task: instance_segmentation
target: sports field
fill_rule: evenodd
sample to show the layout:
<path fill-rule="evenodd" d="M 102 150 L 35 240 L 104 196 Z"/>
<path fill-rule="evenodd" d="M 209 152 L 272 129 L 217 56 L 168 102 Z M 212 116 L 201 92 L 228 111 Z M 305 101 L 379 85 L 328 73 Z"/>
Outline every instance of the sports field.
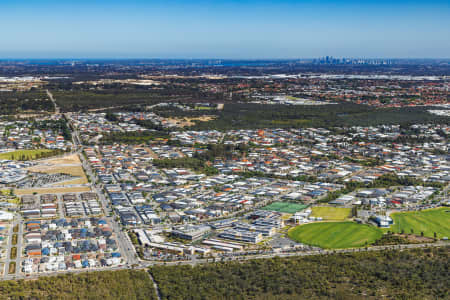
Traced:
<path fill-rule="evenodd" d="M 395 213 L 390 215 L 394 221 L 394 223 L 389 230 L 400 233 L 403 229 L 405 233 L 411 233 L 411 229 L 413 229 L 414 234 L 419 235 L 423 232 L 425 236 L 433 238 L 435 231 L 438 238 L 446 237 L 450 237 L 450 208 L 441 208 L 412 212 Z"/>
<path fill-rule="evenodd" d="M 4 153 L 0 153 L 0 159 L 11 160 L 29 160 L 36 159 L 37 155 L 44 153 L 47 153 L 53 151 L 49 149 L 37 149 L 35 150 L 20 150 L 9 152 Z"/>
<path fill-rule="evenodd" d="M 312 207 L 312 212 L 311 216 L 316 217 L 322 217 L 324 221 L 325 220 L 330 220 L 343 221 L 350 217 L 351 213 L 351 208 L 331 207 Z"/>
<path fill-rule="evenodd" d="M 290 230 L 288 234 L 291 239 L 303 243 L 323 248 L 334 249 L 349 248 L 365 246 L 366 244 L 369 245 L 382 236 L 382 231 L 374 226 L 359 224 L 352 222 L 322 222 L 318 223 L 312 223 L 298 226 Z"/>
<path fill-rule="evenodd" d="M 307 205 L 295 203 L 283 202 L 274 202 L 262 208 L 264 210 L 280 212 L 285 213 L 295 213 L 304 209 L 308 206 Z"/>

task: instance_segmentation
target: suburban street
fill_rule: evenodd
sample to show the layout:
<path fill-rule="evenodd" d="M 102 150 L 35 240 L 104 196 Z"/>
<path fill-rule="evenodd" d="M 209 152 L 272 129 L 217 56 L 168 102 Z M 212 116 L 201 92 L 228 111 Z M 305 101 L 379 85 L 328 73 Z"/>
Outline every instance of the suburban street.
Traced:
<path fill-rule="evenodd" d="M 91 188 L 99 197 L 100 202 L 109 224 L 111 224 L 113 230 L 117 237 L 120 249 L 122 250 L 121 253 L 123 253 L 128 264 L 132 265 L 137 263 L 136 254 L 133 246 L 129 238 L 125 232 L 121 230 L 120 226 L 114 218 L 113 212 L 109 205 L 107 200 L 101 188 L 98 187 L 96 183 L 96 176 L 93 172 L 89 164 L 86 160 L 82 152 L 82 145 L 80 144 L 80 140 L 78 131 L 75 128 L 72 133 L 73 139 L 74 144 L 78 154 L 82 163 L 83 168 L 91 182 L 90 184 Z"/>
<path fill-rule="evenodd" d="M 11 253 L 12 243 L 13 229 L 14 227 L 17 223 L 17 221 L 14 221 L 11 225 L 9 229 L 8 236 L 6 255 L 5 260 L 4 258 L 4 263 L 3 278 L 8 275 L 9 263 L 11 262 L 10 257 Z"/>

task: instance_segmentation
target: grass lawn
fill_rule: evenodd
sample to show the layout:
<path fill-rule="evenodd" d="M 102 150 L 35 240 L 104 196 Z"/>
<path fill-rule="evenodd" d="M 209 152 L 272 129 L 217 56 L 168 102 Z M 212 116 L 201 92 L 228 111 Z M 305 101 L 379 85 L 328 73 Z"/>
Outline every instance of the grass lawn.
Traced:
<path fill-rule="evenodd" d="M 12 203 L 17 205 L 21 203 L 19 202 L 21 202 L 19 198 L 15 197 L 16 198 L 11 198 L 7 200 L 7 202 Z"/>
<path fill-rule="evenodd" d="M 199 106 L 198 106 L 194 108 L 197 110 L 212 110 L 217 108 L 214 107 Z"/>
<path fill-rule="evenodd" d="M 355 223 L 353 222 L 321 222 L 319 223 L 312 223 L 298 226 L 292 229 L 288 233 L 289 237 L 294 240 L 303 243 L 316 246 L 323 248 L 334 249 L 349 248 L 365 246 L 367 241 L 368 246 L 383 235 L 381 230 L 373 226 Z"/>
<path fill-rule="evenodd" d="M 321 207 L 317 206 L 319 207 L 312 207 L 312 212 L 311 216 L 316 217 L 322 217 L 324 221 L 325 220 L 330 220 L 343 221 L 350 217 L 351 215 L 351 208 L 331 207 L 324 207 L 326 206 Z"/>
<path fill-rule="evenodd" d="M 18 234 L 13 234 L 12 237 L 12 244 L 14 247 L 17 243 L 18 239 Z"/>
<path fill-rule="evenodd" d="M 11 260 L 15 260 L 17 257 L 17 247 L 12 247 L 11 250 L 10 254 L 10 258 Z"/>
<path fill-rule="evenodd" d="M 12 274 L 15 273 L 16 269 L 16 262 L 10 262 L 8 269 L 8 274 Z"/>
<path fill-rule="evenodd" d="M 289 213 L 293 214 L 294 213 L 302 210 L 306 208 L 308 206 L 307 205 L 295 203 L 283 202 L 274 202 L 262 208 L 264 210 L 280 212 L 285 213 Z"/>
<path fill-rule="evenodd" d="M 287 99 L 292 100 L 298 100 L 299 98 L 292 96 L 286 96 Z"/>
<path fill-rule="evenodd" d="M 10 189 L 4 189 L 0 190 L 1 195 L 6 196 L 10 195 Z"/>
<path fill-rule="evenodd" d="M 446 237 L 450 237 L 450 208 L 441 208 L 412 212 L 395 213 L 390 215 L 394 221 L 394 223 L 389 230 L 400 233 L 403 228 L 405 233 L 410 233 L 413 228 L 414 234 L 419 235 L 423 232 L 425 236 L 434 238 L 434 232 L 436 232 L 438 238 Z"/>
<path fill-rule="evenodd" d="M 52 152 L 52 150 L 50 149 L 36 149 L 34 150 L 20 150 L 9 152 L 4 153 L 0 153 L 0 159 L 13 160 L 19 160 L 23 158 L 24 156 L 25 160 L 29 160 L 36 159 L 37 155 L 44 153 Z"/>

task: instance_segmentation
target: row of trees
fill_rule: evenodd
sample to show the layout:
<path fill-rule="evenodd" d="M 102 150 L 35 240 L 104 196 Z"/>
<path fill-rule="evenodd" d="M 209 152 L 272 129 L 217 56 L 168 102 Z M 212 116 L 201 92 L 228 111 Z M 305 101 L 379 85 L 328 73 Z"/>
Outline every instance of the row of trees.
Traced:
<path fill-rule="evenodd" d="M 372 245 L 374 246 L 391 245 L 417 244 L 419 244 L 427 242 L 433 242 L 434 240 L 430 238 L 424 238 L 424 234 L 422 231 L 420 235 L 422 239 L 417 239 L 417 236 L 415 235 L 413 230 L 411 230 L 411 234 L 410 235 L 406 234 L 403 232 L 400 234 L 394 234 L 393 232 L 389 231 L 385 234 L 379 239 L 375 241 Z M 437 237 L 437 233 L 435 231 L 434 235 L 434 239 L 438 238 Z"/>
<path fill-rule="evenodd" d="M 64 151 L 60 149 L 53 149 L 49 151 L 48 152 L 46 148 L 45 151 L 35 150 L 29 150 L 32 151 L 30 154 L 23 153 L 21 154 L 11 154 L 11 160 L 28 161 L 28 160 L 37 159 L 49 158 L 50 157 L 60 155 L 64 153 Z"/>

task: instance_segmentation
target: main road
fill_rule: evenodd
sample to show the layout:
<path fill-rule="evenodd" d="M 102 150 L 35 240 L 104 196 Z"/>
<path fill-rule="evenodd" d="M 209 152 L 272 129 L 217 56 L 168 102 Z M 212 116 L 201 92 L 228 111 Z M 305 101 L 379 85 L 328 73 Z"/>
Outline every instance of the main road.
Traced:
<path fill-rule="evenodd" d="M 101 271 L 109 271 L 129 269 L 134 269 L 139 270 L 146 269 L 153 266 L 158 266 L 197 265 L 222 261 L 243 261 L 257 259 L 268 259 L 276 257 L 292 257 L 303 256 L 326 255 L 341 253 L 353 253 L 369 251 L 400 250 L 404 250 L 417 248 L 440 247 L 448 247 L 450 244 L 444 241 L 433 243 L 397 245 L 378 246 L 363 248 L 342 249 L 330 250 L 321 250 L 297 252 L 279 253 L 263 254 L 222 258 L 212 258 L 198 259 L 194 261 L 175 261 L 171 262 L 157 261 L 150 262 L 140 260 L 138 264 L 133 266 L 129 265 L 124 265 L 113 267 L 95 268 L 77 269 L 55 272 L 50 272 L 38 274 L 24 275 L 8 275 L 3 278 L 5 279 L 35 279 L 41 276 L 55 276 L 67 273 L 79 273 Z"/>
<path fill-rule="evenodd" d="M 107 220 L 116 235 L 119 247 L 126 260 L 129 265 L 133 265 L 138 263 L 137 256 L 133 245 L 127 234 L 123 231 L 118 223 L 114 218 L 113 210 L 110 207 L 109 202 L 106 198 L 104 193 L 101 188 L 97 186 L 96 180 L 97 178 L 82 152 L 83 148 L 79 136 L 78 129 L 72 123 L 72 137 L 75 149 L 79 156 L 82 163 L 83 168 L 90 179 L 90 184 L 91 188 L 98 196 Z M 70 120 L 70 115 L 66 115 L 67 120 Z"/>

